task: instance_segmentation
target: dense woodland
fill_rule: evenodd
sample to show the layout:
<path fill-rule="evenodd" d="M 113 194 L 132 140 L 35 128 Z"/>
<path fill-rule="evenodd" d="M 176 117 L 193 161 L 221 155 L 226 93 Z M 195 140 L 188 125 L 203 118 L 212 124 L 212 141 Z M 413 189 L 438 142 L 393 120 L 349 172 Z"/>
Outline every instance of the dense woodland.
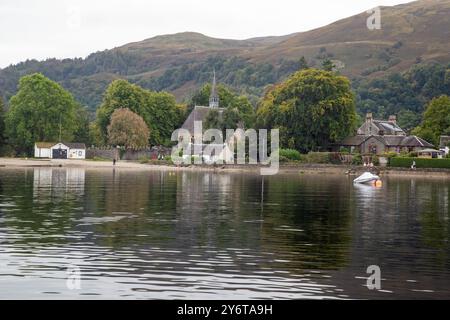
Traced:
<path fill-rule="evenodd" d="M 297 60 L 286 60 L 282 59 L 275 65 L 267 63 L 259 64 L 253 64 L 242 58 L 236 57 L 226 57 L 219 55 L 207 58 L 205 61 L 185 63 L 168 68 L 163 74 L 150 78 L 139 75 L 155 67 L 149 63 L 144 63 L 133 54 L 116 51 L 105 51 L 90 55 L 85 59 L 66 59 L 62 60 L 52 59 L 41 62 L 31 60 L 0 70 L 0 92 L 4 99 L 8 100 L 17 90 L 18 80 L 24 75 L 34 73 L 41 73 L 47 77 L 59 83 L 73 94 L 78 101 L 87 107 L 92 113 L 100 105 L 103 93 L 111 81 L 121 78 L 125 79 L 146 89 L 157 91 L 172 91 L 181 87 L 186 83 L 192 81 L 199 87 L 206 83 L 211 81 L 211 70 L 215 68 L 219 81 L 239 92 L 248 95 L 254 103 L 262 96 L 266 86 L 276 83 L 301 68 L 306 62 L 303 57 Z M 188 101 L 190 97 L 185 97 L 184 102 Z"/>
<path fill-rule="evenodd" d="M 116 79 L 123 78 L 145 89 L 171 92 L 181 87 L 188 82 L 193 82 L 199 87 L 211 81 L 211 71 L 214 67 L 218 76 L 218 81 L 240 94 L 247 96 L 254 106 L 263 95 L 268 87 L 283 80 L 296 71 L 305 67 L 307 63 L 303 57 L 296 60 L 287 60 L 281 59 L 275 64 L 253 64 L 240 57 L 229 58 L 221 56 L 211 57 L 202 62 L 181 64 L 168 69 L 163 74 L 149 78 L 137 76 L 130 77 L 126 75 L 141 73 L 153 66 L 144 63 L 132 54 L 118 51 L 107 51 L 93 54 L 85 59 L 70 59 L 60 60 L 52 59 L 42 62 L 31 60 L 0 70 L 0 94 L 6 102 L 17 92 L 18 81 L 24 74 L 40 73 L 57 82 L 74 95 L 75 99 L 89 110 L 92 118 L 102 101 L 102 96 L 109 84 Z M 445 65 L 435 62 L 422 63 L 419 62 L 404 73 L 390 73 L 378 78 L 357 77 L 352 79 L 352 86 L 357 98 L 356 104 L 357 112 L 362 115 L 369 111 L 374 113 L 378 118 L 385 118 L 391 114 L 397 114 L 400 124 L 408 131 L 419 124 L 425 106 L 432 98 L 442 94 L 450 95 L 450 64 Z M 194 92 L 183 98 L 181 102 L 189 103 Z M 314 68 L 316 60 L 307 62 Z"/>

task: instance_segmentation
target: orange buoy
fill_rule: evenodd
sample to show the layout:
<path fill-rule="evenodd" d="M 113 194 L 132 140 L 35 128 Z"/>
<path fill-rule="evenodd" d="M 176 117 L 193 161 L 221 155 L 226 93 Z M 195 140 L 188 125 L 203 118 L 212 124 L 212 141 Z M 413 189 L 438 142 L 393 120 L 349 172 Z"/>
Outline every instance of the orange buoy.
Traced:
<path fill-rule="evenodd" d="M 382 181 L 381 180 L 377 180 L 374 182 L 374 186 L 380 188 L 378 187 L 382 187 Z"/>

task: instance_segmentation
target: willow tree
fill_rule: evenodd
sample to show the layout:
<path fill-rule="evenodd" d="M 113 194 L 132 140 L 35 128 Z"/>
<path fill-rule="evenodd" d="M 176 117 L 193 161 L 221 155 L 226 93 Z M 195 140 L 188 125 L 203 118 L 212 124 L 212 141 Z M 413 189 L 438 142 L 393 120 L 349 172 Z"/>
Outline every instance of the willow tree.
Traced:
<path fill-rule="evenodd" d="M 353 133 L 356 123 L 355 99 L 351 89 L 350 81 L 345 77 L 337 75 L 333 72 L 314 69 L 305 69 L 297 72 L 282 83 L 269 90 L 261 101 L 257 111 L 257 123 L 260 128 L 280 128 L 280 140 L 282 147 L 294 147 L 299 150 L 305 152 L 318 149 L 319 147 L 326 148 L 331 144 Z"/>

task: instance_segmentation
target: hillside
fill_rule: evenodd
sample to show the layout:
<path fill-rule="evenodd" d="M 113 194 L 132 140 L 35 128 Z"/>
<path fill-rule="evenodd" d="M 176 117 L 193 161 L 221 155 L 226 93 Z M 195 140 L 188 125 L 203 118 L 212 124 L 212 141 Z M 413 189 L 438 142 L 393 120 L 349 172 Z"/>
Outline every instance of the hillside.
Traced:
<path fill-rule="evenodd" d="M 40 62 L 33 60 L 20 63 L 0 70 L 0 94 L 7 99 L 15 93 L 19 77 L 37 71 L 60 83 L 74 94 L 78 100 L 93 110 L 100 104 L 102 92 L 111 81 L 118 78 L 125 78 L 146 88 L 172 91 L 180 101 L 190 96 L 197 87 L 210 80 L 212 68 L 216 69 L 219 81 L 255 98 L 262 94 L 265 87 L 284 78 L 298 68 L 298 60 L 304 55 L 310 65 L 318 67 L 324 58 L 330 58 L 341 67 L 340 72 L 354 79 L 378 77 L 387 73 L 405 71 L 418 62 L 436 61 L 446 63 L 450 62 L 450 1 L 419 0 L 408 4 L 381 8 L 382 30 L 368 30 L 365 23 L 369 15 L 365 12 L 311 31 L 279 37 L 267 37 L 242 40 L 216 39 L 197 33 L 190 32 L 159 36 L 92 54 L 84 59 L 51 59 Z"/>

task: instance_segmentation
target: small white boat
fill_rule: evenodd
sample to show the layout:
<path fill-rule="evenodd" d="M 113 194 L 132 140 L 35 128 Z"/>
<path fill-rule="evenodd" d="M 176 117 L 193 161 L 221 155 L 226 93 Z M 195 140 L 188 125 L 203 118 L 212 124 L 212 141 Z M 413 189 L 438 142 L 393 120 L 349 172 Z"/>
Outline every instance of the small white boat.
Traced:
<path fill-rule="evenodd" d="M 375 181 L 380 180 L 379 176 L 373 174 L 369 172 L 366 172 L 364 173 L 352 181 L 355 183 L 369 183 Z"/>

